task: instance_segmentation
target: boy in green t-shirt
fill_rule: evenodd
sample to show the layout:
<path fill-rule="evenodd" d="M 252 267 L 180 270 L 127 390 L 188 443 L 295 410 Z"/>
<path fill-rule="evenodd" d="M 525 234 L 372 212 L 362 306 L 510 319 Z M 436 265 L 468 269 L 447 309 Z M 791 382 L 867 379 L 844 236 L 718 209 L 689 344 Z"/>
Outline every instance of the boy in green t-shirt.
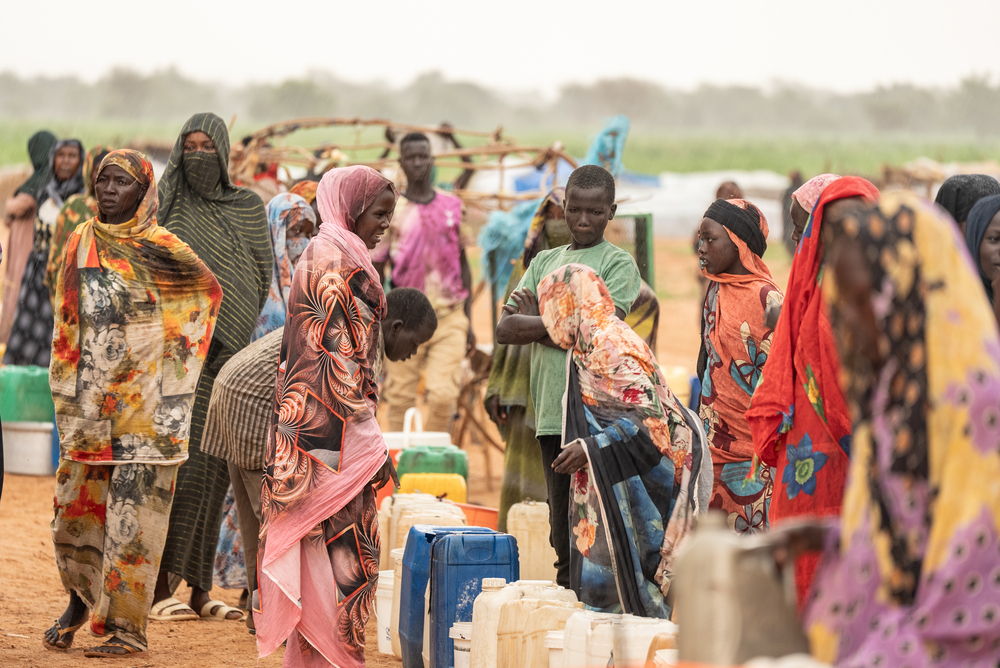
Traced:
<path fill-rule="evenodd" d="M 605 228 L 616 213 L 614 177 L 600 166 L 588 165 L 574 170 L 567 183 L 565 215 L 573 240 L 571 244 L 541 252 L 535 257 L 505 306 L 496 330 L 496 343 L 532 346 L 529 386 L 536 418 L 536 435 L 540 445 L 549 498 L 550 540 L 557 555 L 557 581 L 561 586 L 570 587 L 569 560 L 570 542 L 568 518 L 570 474 L 585 465 L 585 461 L 566 461 L 557 469 L 553 469 L 553 463 L 561 451 L 563 414 L 562 400 L 566 387 L 566 351 L 554 345 L 549 338 L 538 311 L 537 287 L 542 278 L 562 266 L 573 263 L 589 266 L 604 280 L 616 307 L 616 314 L 623 319 L 638 296 L 641 280 L 636 263 L 630 254 L 604 239 Z"/>

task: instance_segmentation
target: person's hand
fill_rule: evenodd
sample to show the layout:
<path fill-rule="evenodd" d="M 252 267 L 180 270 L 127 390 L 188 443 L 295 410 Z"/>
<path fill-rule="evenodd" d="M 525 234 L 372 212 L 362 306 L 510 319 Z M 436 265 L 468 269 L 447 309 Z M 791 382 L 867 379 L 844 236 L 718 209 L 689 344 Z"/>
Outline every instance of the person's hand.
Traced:
<path fill-rule="evenodd" d="M 386 460 L 380 469 L 373 477 L 370 483 L 377 490 L 383 487 L 391 481 L 393 482 L 395 487 L 399 488 L 399 479 L 391 457 L 387 455 Z"/>
<path fill-rule="evenodd" d="M 7 200 L 4 209 L 8 222 L 14 220 L 18 220 L 32 217 L 35 211 L 36 201 L 34 197 L 27 193 L 20 193 Z"/>
<path fill-rule="evenodd" d="M 499 395 L 492 395 L 485 400 L 484 404 L 488 417 L 498 426 L 505 425 L 508 419 L 509 415 L 507 407 L 501 404 Z"/>
<path fill-rule="evenodd" d="M 532 292 L 526 289 L 515 290 L 511 295 L 511 298 L 515 303 L 517 307 L 517 313 L 521 315 L 532 316 L 539 316 L 540 314 L 537 298 Z"/>
<path fill-rule="evenodd" d="M 563 474 L 572 474 L 587 466 L 588 462 L 586 454 L 584 450 L 582 440 L 577 439 L 563 447 L 562 451 L 553 462 L 552 468 L 556 473 Z"/>

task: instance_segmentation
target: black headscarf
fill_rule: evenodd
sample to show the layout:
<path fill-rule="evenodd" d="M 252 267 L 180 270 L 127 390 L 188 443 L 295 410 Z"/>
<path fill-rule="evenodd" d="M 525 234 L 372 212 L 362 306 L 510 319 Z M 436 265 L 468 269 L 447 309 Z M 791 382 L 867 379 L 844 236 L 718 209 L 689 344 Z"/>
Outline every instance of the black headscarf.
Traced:
<path fill-rule="evenodd" d="M 746 242 L 749 249 L 760 258 L 768 247 L 760 225 L 760 212 L 755 206 L 751 205 L 746 208 L 723 199 L 717 199 L 705 212 L 704 217 L 711 219 L 733 232 L 737 237 Z"/>
<path fill-rule="evenodd" d="M 967 245 L 978 273 L 983 282 L 987 293 L 992 301 L 993 297 L 992 283 L 982 270 L 979 255 L 980 248 L 987 229 L 992 220 L 1000 210 L 1000 194 L 980 198 L 969 212 L 964 232 Z"/>
<path fill-rule="evenodd" d="M 37 198 L 39 206 L 47 199 L 51 198 L 60 210 L 68 197 L 84 191 L 84 185 L 82 172 L 85 155 L 84 147 L 78 139 L 65 139 L 57 141 L 51 150 L 49 160 L 50 169 L 49 178 L 44 190 Z M 56 154 L 59 150 L 68 146 L 75 146 L 79 152 L 80 159 L 76 170 L 70 178 L 64 181 L 58 181 L 55 175 L 55 167 L 54 163 Z"/>
<path fill-rule="evenodd" d="M 215 340 L 232 354 L 242 349 L 249 341 L 270 287 L 273 261 L 269 228 L 264 206 L 259 196 L 247 189 L 233 186 L 228 171 L 230 144 L 228 129 L 221 118 L 211 113 L 199 113 L 191 117 L 182 128 L 159 184 L 159 223 L 186 242 L 210 268 L 223 288 L 223 299 L 216 326 Z M 205 133 L 214 143 L 217 152 L 183 152 L 186 135 L 197 131 Z"/>
<path fill-rule="evenodd" d="M 971 210 L 978 200 L 986 196 L 1000 194 L 1000 183 L 994 177 L 983 174 L 963 174 L 950 177 L 941 185 L 934 202 L 947 210 L 956 222 L 961 224 L 967 221 Z"/>
<path fill-rule="evenodd" d="M 54 134 L 47 130 L 40 130 L 30 137 L 27 144 L 28 154 L 33 166 L 33 174 L 16 190 L 14 194 L 27 193 L 37 200 L 51 177 L 51 156 L 53 148 L 57 144 L 57 139 Z"/>

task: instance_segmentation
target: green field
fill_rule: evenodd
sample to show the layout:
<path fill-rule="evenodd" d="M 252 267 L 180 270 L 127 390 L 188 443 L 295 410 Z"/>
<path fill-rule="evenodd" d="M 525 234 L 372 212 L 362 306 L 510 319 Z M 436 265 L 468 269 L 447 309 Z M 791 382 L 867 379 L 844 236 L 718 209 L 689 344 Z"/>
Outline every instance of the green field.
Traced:
<path fill-rule="evenodd" d="M 654 174 L 665 171 L 689 172 L 728 169 L 746 170 L 765 169 L 783 173 L 799 168 L 806 175 L 829 171 L 877 175 L 885 164 L 899 165 L 919 157 L 928 157 L 942 162 L 1000 160 L 1000 139 L 978 141 L 967 137 L 867 136 L 839 137 L 817 135 L 757 136 L 653 133 L 641 128 L 633 128 L 625 151 L 625 166 L 632 171 Z M 99 143 L 114 145 L 133 140 L 149 140 L 171 143 L 181 124 L 106 121 L 74 123 L 14 120 L 0 122 L 0 166 L 26 162 L 26 140 L 35 129 L 47 127 L 61 137 L 78 136 L 87 146 Z M 528 129 L 508 128 L 505 133 L 526 145 L 547 145 L 559 139 L 572 155 L 583 156 L 592 135 L 597 131 Z M 291 140 L 313 145 L 320 142 L 346 140 L 378 141 L 382 134 L 375 128 L 359 133 L 345 128 L 335 132 L 309 131 L 292 135 Z M 260 126 L 237 122 L 233 135 L 239 136 Z"/>

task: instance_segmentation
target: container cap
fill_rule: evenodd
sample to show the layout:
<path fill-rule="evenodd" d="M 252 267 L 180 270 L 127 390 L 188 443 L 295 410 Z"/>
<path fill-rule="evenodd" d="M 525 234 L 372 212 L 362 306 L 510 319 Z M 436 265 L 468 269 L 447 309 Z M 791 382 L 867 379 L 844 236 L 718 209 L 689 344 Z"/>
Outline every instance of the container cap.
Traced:
<path fill-rule="evenodd" d="M 449 638 L 457 640 L 472 640 L 472 634 L 473 624 L 470 622 L 457 622 L 449 629 Z"/>
<path fill-rule="evenodd" d="M 481 585 L 483 590 L 496 590 L 501 589 L 506 586 L 507 582 L 504 578 L 483 578 Z"/>

